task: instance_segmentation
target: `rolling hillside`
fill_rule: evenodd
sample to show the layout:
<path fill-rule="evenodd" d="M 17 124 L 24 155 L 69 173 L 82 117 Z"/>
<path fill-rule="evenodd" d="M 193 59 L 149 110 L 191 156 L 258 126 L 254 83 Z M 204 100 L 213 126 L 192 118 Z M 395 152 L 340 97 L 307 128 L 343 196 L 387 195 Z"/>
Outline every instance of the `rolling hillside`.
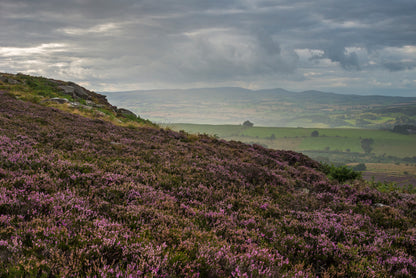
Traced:
<path fill-rule="evenodd" d="M 56 104 L 49 102 L 21 100 L 37 94 L 22 82 L 19 89 L 11 93 L 12 86 L 9 80 L 0 84 L 3 88 L 0 93 L 0 277 L 337 277 L 412 277 L 416 270 L 416 194 L 380 189 L 359 179 L 340 183 L 349 173 L 326 175 L 328 169 L 307 157 L 293 151 L 276 151 L 232 141 L 219 140 L 205 135 L 196 136 L 160 128 L 150 124 L 137 124 L 137 117 L 129 124 L 109 112 L 106 116 L 69 108 L 70 104 Z M 51 93 L 60 94 L 61 90 L 51 87 Z M 31 78 L 32 82 L 44 82 L 48 80 Z"/>
<path fill-rule="evenodd" d="M 280 127 L 344 128 L 391 128 L 399 124 L 416 124 L 416 98 L 402 97 L 343 95 L 316 91 L 292 92 L 280 89 L 254 91 L 240 88 L 205 88 L 203 89 L 172 90 L 131 91 L 127 92 L 105 92 L 111 102 L 119 106 L 125 107 L 155 122 L 167 124 L 174 123 L 213 124 L 221 125 L 228 124 L 242 124 L 245 120 L 249 120 L 257 126 Z"/>

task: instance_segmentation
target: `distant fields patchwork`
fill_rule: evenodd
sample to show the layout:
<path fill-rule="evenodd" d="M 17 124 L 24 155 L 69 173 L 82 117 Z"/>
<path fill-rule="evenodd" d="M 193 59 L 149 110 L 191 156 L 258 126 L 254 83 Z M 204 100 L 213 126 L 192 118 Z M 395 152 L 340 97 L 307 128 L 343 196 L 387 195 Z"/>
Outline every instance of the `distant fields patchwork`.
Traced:
<path fill-rule="evenodd" d="M 246 143 L 262 145 L 269 148 L 276 149 L 292 150 L 301 152 L 317 160 L 329 163 L 351 164 L 366 163 L 368 171 L 389 173 L 393 175 L 416 175 L 416 135 L 405 135 L 392 132 L 388 130 L 355 129 L 307 128 L 252 127 L 247 127 L 240 125 L 212 125 L 190 124 L 171 124 L 166 126 L 176 131 L 183 130 L 189 133 L 213 135 L 223 139 L 230 140 L 241 141 Z M 370 153 L 365 153 L 361 145 L 361 140 L 365 138 L 373 139 L 372 149 Z M 312 131 L 317 131 L 319 136 L 315 137 L 311 136 Z M 390 166 L 395 164 L 395 168 Z"/>
<path fill-rule="evenodd" d="M 110 92 L 104 93 L 114 105 L 127 108 L 144 118 L 154 122 L 166 124 L 173 123 L 226 124 L 238 125 L 248 118 L 258 126 L 302 127 L 313 128 L 367 128 L 371 129 L 392 128 L 396 125 L 409 124 L 416 124 L 416 98 L 411 98 L 372 96 L 342 95 L 312 91 L 297 93 L 278 89 L 254 91 L 240 88 L 202 88 L 204 89 L 136 91 L 124 92 Z"/>
<path fill-rule="evenodd" d="M 385 130 L 355 129 L 286 128 L 272 127 L 245 127 L 241 125 L 210 125 L 188 124 L 171 124 L 167 126 L 174 130 L 183 130 L 189 133 L 204 133 L 217 136 L 220 138 L 231 140 L 238 140 L 243 142 L 254 143 L 256 142 L 274 148 L 274 146 L 285 145 L 291 146 L 295 151 L 331 151 L 365 153 L 361 147 L 361 139 L 366 138 L 370 138 L 374 140 L 373 150 L 372 153 L 376 155 L 393 156 L 401 158 L 416 156 L 416 135 L 404 135 Z M 312 138 L 311 133 L 316 130 L 320 135 Z"/>

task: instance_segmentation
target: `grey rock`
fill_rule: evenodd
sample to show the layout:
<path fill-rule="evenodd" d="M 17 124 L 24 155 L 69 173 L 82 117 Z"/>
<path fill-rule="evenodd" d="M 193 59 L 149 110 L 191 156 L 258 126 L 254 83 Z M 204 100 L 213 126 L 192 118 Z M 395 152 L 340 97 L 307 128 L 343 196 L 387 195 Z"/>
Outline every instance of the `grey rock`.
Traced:
<path fill-rule="evenodd" d="M 22 83 L 14 79 L 10 78 L 8 78 L 7 82 L 10 84 L 15 85 L 20 84 Z"/>
<path fill-rule="evenodd" d="M 71 102 L 70 104 L 72 108 L 80 108 L 88 110 L 92 110 L 93 108 L 91 106 L 80 104 L 82 103 L 76 102 Z"/>
<path fill-rule="evenodd" d="M 12 78 L 5 76 L 0 75 L 0 81 L 13 85 L 21 84 L 21 82 Z"/>
<path fill-rule="evenodd" d="M 83 99 L 90 99 L 90 96 L 86 90 L 79 86 L 75 86 L 74 91 L 76 96 Z"/>
<path fill-rule="evenodd" d="M 107 115 L 105 113 L 97 110 L 95 110 L 94 113 L 95 116 L 98 117 L 104 117 Z"/>
<path fill-rule="evenodd" d="M 56 85 L 60 85 L 64 82 L 62 81 L 54 80 L 52 79 L 48 79 L 49 82 L 54 84 Z"/>
<path fill-rule="evenodd" d="M 119 108 L 118 110 L 117 108 L 117 114 L 121 116 L 128 117 L 133 117 L 137 118 L 137 115 L 131 111 L 127 109 L 123 108 Z"/>
<path fill-rule="evenodd" d="M 60 98 L 56 97 L 54 98 L 48 99 L 42 102 L 53 102 L 61 104 L 69 103 L 70 102 L 66 99 L 64 98 Z"/>
<path fill-rule="evenodd" d="M 309 194 L 310 190 L 307 188 L 302 188 L 301 187 L 300 192 L 304 194 Z"/>
<path fill-rule="evenodd" d="M 75 90 L 75 88 L 71 86 L 61 85 L 63 86 L 58 86 L 58 88 L 62 90 L 65 94 L 72 95 L 74 94 Z"/>
<path fill-rule="evenodd" d="M 71 85 L 62 85 L 57 87 L 62 90 L 65 94 L 70 95 L 75 99 L 81 98 L 82 99 L 88 100 L 91 99 L 90 95 L 87 90 L 86 90 L 80 86 L 74 83 L 68 83 Z"/>

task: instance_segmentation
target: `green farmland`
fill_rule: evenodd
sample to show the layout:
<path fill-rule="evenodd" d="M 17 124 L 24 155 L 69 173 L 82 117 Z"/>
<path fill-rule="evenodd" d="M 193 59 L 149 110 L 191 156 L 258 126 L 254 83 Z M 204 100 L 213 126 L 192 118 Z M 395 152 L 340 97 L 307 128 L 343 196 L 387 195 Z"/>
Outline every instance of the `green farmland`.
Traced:
<path fill-rule="evenodd" d="M 364 154 L 361 144 L 361 139 L 366 138 L 370 138 L 374 140 L 373 149 L 370 154 L 378 156 L 390 156 L 400 158 L 411 157 L 416 156 L 416 135 L 404 135 L 385 130 L 353 129 L 334 129 L 300 128 L 255 127 L 245 127 L 241 125 L 210 125 L 188 124 L 172 124 L 167 126 L 174 130 L 183 130 L 189 133 L 204 133 L 228 140 L 236 140 L 251 143 L 255 143 L 276 149 L 288 148 L 284 146 L 290 146 L 290 149 L 297 151 L 316 151 L 329 152 L 327 151 Z M 314 130 L 318 131 L 318 137 L 312 137 L 311 134 Z"/>

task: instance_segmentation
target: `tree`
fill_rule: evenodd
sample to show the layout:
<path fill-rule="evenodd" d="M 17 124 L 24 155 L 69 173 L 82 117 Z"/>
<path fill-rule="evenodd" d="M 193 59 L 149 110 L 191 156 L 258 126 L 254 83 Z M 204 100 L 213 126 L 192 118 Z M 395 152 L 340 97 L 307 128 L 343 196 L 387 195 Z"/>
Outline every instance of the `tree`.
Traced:
<path fill-rule="evenodd" d="M 371 138 L 363 138 L 365 139 L 361 139 L 361 146 L 365 153 L 371 153 L 371 152 L 373 149 L 372 144 L 373 146 L 374 140 Z"/>
<path fill-rule="evenodd" d="M 319 132 L 316 130 L 315 130 L 311 132 L 311 137 L 319 137 Z"/>
<path fill-rule="evenodd" d="M 396 125 L 395 127 L 394 125 L 393 132 L 404 134 L 407 135 L 409 134 L 413 134 L 416 133 L 416 126 L 412 125 Z"/>
<path fill-rule="evenodd" d="M 243 126 L 248 127 L 253 127 L 254 124 L 252 123 L 248 120 L 244 122 L 243 125 Z"/>
<path fill-rule="evenodd" d="M 366 171 L 367 169 L 366 165 L 364 163 L 360 163 L 355 166 L 353 168 L 354 171 Z"/>

